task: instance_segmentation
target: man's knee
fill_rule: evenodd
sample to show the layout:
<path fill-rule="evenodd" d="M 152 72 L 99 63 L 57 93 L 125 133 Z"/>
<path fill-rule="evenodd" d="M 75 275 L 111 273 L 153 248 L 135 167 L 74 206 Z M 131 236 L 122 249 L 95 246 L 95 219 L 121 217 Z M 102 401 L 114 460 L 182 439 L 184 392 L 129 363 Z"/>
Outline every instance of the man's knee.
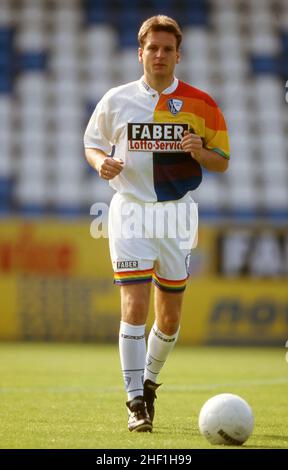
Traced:
<path fill-rule="evenodd" d="M 147 309 L 147 303 L 145 299 L 137 297 L 138 296 L 132 295 L 127 295 L 123 300 L 122 304 L 124 308 L 125 311 L 131 313 L 131 314 L 139 312 L 140 313 L 145 313 Z"/>
<path fill-rule="evenodd" d="M 176 333 L 179 327 L 181 315 L 181 310 L 183 298 L 183 293 L 168 293 L 158 289 L 156 290 L 155 307 L 155 312 L 156 316 L 157 324 L 159 328 L 163 333 L 168 335 L 172 335 Z"/>
<path fill-rule="evenodd" d="M 171 314 L 168 313 L 170 312 L 167 312 L 161 315 L 157 315 L 157 320 L 156 318 L 158 328 L 165 334 L 169 336 L 174 334 L 178 331 L 180 322 L 180 312 L 175 312 L 175 311 Z"/>

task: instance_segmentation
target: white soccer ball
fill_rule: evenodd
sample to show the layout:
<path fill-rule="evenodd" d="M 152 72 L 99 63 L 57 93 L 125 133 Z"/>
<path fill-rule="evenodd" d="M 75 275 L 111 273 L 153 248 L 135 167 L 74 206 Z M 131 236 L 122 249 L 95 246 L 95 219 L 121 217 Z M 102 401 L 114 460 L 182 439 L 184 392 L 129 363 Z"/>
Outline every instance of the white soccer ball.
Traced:
<path fill-rule="evenodd" d="M 246 401 L 242 398 L 236 395 L 228 393 L 222 393 L 211 398 L 202 406 L 199 416 L 199 428 L 202 435 L 212 444 L 237 445 L 242 445 L 249 437 L 253 431 L 254 421 L 252 410 Z"/>

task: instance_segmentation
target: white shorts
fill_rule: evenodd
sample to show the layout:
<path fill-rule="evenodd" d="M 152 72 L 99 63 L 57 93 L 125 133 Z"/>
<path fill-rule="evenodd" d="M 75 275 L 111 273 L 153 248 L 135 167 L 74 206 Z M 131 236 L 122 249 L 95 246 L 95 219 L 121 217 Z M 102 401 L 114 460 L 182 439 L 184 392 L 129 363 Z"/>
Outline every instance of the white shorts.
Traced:
<path fill-rule="evenodd" d="M 180 292 L 185 290 L 187 280 L 191 249 L 197 245 L 198 220 L 198 209 L 189 192 L 180 200 L 161 203 L 147 203 L 116 193 L 113 197 L 110 205 L 108 226 L 110 253 L 114 271 L 114 283 L 120 285 L 126 285 L 153 281 L 156 286 L 162 290 L 172 292 Z"/>

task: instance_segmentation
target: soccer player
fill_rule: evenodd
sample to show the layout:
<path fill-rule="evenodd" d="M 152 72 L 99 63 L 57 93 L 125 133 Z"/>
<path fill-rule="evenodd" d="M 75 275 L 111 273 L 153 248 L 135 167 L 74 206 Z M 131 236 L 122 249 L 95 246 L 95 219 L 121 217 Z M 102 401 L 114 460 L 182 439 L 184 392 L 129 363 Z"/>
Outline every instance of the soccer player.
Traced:
<path fill-rule="evenodd" d="M 225 122 L 221 111 L 213 99 L 204 92 L 177 79 L 174 75 L 175 66 L 180 59 L 181 30 L 175 20 L 163 15 L 148 18 L 140 28 L 138 36 L 139 43 L 138 58 L 145 71 L 141 79 L 112 89 L 105 94 L 98 104 L 86 129 L 84 140 L 86 158 L 90 164 L 116 191 L 111 201 L 108 224 L 110 251 L 114 272 L 114 282 L 121 287 L 121 317 L 119 337 L 120 358 L 127 396 L 128 426 L 129 431 L 151 431 L 154 415 L 154 402 L 158 385 L 157 378 L 178 337 L 183 296 L 188 275 L 187 266 L 191 249 L 196 244 L 197 228 L 197 210 L 190 193 L 201 184 L 202 174 L 201 166 L 210 171 L 223 172 L 228 168 L 229 144 Z M 170 229 L 187 222 L 190 228 L 190 246 L 183 246 L 180 234 L 156 236 L 152 226 L 153 219 L 159 221 L 158 209 L 171 208 L 171 203 L 175 209 L 173 217 L 164 218 Z M 145 330 L 152 280 L 155 285 L 154 298 L 155 321 L 148 338 L 148 345 L 146 353 Z M 131 237 L 128 230 L 118 231 L 121 225 L 132 212 L 134 218 L 129 229 L 138 226 L 137 234 Z M 115 157 L 109 156 L 115 145 Z M 147 212 L 151 217 L 142 218 Z M 150 203 L 148 212 L 145 208 Z M 139 232 L 139 224 L 143 230 Z"/>

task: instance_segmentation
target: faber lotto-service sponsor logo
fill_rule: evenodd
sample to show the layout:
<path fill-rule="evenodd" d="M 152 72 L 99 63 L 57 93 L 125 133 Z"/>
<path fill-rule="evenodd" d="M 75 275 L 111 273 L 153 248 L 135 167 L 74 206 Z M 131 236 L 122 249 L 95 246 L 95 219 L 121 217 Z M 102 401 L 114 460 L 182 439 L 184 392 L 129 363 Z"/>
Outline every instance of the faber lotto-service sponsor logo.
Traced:
<path fill-rule="evenodd" d="M 185 130 L 189 131 L 188 124 L 176 123 L 128 123 L 128 151 L 153 152 L 183 152 L 181 145 L 181 141 Z"/>

